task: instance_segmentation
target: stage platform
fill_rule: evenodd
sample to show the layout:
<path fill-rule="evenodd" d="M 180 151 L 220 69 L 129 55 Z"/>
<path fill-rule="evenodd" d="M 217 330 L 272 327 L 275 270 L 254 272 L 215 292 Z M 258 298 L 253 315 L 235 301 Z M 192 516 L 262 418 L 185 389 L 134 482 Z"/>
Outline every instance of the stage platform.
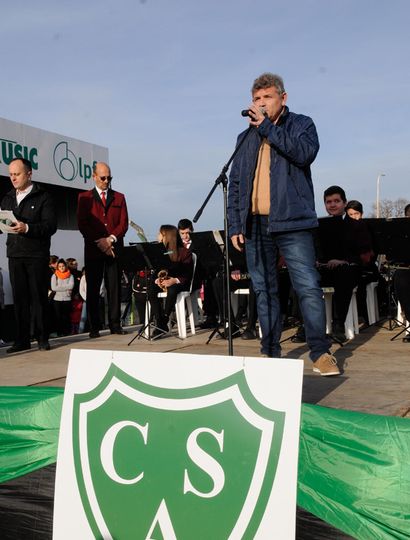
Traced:
<path fill-rule="evenodd" d="M 390 330 L 387 323 L 362 329 L 360 334 L 343 346 L 333 345 L 332 350 L 343 372 L 340 377 L 323 377 L 313 373 L 306 344 L 295 344 L 288 340 L 283 342 L 282 356 L 288 358 L 304 358 L 305 368 L 302 402 L 316 404 L 328 407 L 392 416 L 410 417 L 410 381 L 408 375 L 410 367 L 410 343 L 403 343 L 401 337 L 391 342 L 391 338 L 400 330 Z M 128 327 L 128 335 L 110 335 L 108 331 L 103 331 L 99 339 L 89 339 L 87 334 L 49 340 L 52 347 L 50 351 L 39 351 L 35 342 L 32 351 L 6 355 L 6 346 L 0 348 L 0 386 L 64 386 L 69 356 L 71 349 L 92 349 L 103 350 L 168 352 L 190 354 L 228 355 L 228 341 L 215 337 L 206 345 L 210 330 L 199 330 L 195 336 L 189 336 L 184 340 L 179 339 L 175 333 L 169 337 L 149 342 L 144 339 L 135 339 L 130 346 L 130 341 L 135 337 L 138 327 Z M 246 341 L 236 337 L 233 342 L 234 356 L 259 356 L 259 340 Z M 283 340 L 295 334 L 295 329 L 288 329 L 283 334 Z"/>

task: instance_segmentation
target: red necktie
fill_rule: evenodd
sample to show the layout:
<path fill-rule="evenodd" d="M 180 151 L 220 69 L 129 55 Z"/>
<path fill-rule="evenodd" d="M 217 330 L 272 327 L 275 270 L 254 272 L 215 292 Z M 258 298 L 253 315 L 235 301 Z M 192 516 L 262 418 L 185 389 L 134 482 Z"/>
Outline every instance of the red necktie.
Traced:
<path fill-rule="evenodd" d="M 105 192 L 101 192 L 101 198 L 104 208 L 106 205 L 106 196 Z"/>

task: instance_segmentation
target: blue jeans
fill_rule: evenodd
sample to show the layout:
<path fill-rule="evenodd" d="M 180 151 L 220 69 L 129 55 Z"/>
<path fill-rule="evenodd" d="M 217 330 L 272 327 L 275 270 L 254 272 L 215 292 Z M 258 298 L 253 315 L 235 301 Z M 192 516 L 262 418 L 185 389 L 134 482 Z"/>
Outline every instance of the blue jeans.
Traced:
<path fill-rule="evenodd" d="M 258 315 L 262 333 L 261 348 L 261 353 L 273 357 L 280 357 L 281 348 L 280 341 L 282 325 L 278 292 L 277 266 L 278 252 L 284 257 L 293 287 L 297 295 L 305 326 L 306 339 L 310 350 L 310 357 L 312 361 L 317 360 L 321 355 L 329 350 L 330 342 L 326 335 L 326 319 L 323 293 L 319 283 L 320 278 L 315 266 L 315 252 L 312 233 L 306 230 L 275 233 L 268 233 L 268 216 L 252 216 L 252 221 L 249 233 L 246 237 L 246 255 L 248 268 L 256 295 Z"/>

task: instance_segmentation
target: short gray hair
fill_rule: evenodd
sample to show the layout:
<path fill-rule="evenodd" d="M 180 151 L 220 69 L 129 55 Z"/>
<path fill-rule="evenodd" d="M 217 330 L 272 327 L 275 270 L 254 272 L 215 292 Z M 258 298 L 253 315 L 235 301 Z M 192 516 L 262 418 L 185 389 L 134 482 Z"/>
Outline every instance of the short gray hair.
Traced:
<path fill-rule="evenodd" d="M 275 87 L 280 95 L 281 94 L 285 93 L 284 83 L 282 78 L 279 75 L 268 72 L 261 74 L 258 78 L 256 78 L 251 89 L 252 95 L 255 91 L 266 88 Z"/>

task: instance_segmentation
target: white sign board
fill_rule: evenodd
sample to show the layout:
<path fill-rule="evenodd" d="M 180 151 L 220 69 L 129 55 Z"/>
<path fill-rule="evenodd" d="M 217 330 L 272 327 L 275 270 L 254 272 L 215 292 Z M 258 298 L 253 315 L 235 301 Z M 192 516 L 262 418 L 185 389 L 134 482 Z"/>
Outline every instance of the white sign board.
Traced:
<path fill-rule="evenodd" d="M 295 537 L 297 469 L 303 361 L 298 360 L 177 354 L 74 350 L 71 354 L 64 397 L 58 453 L 54 514 L 54 539 L 162 539 L 273 539 L 289 540 Z"/>
<path fill-rule="evenodd" d="M 94 187 L 92 179 L 92 168 L 94 163 L 98 161 L 108 162 L 108 149 L 103 147 L 15 122 L 0 118 L 0 175 L 8 177 L 8 165 L 13 158 L 22 157 L 31 161 L 33 169 L 33 180 L 41 182 L 79 189 L 90 189 Z"/>

